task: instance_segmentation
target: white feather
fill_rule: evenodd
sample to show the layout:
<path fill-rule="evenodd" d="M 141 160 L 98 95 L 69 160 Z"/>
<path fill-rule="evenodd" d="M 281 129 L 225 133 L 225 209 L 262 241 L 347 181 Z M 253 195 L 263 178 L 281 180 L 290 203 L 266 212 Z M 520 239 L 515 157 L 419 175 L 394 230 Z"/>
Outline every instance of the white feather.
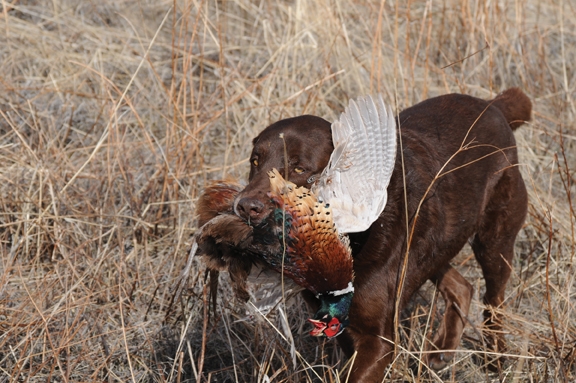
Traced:
<path fill-rule="evenodd" d="M 383 211 L 387 200 L 387 188 L 394 168 L 396 152 L 396 123 L 391 108 L 385 104 L 380 94 L 376 99 L 370 96 L 351 101 L 338 120 L 332 124 L 332 133 L 334 149 L 327 166 L 319 179 L 312 189 L 318 196 L 331 205 L 336 227 L 340 233 L 360 232 L 367 230 Z"/>
<path fill-rule="evenodd" d="M 279 273 L 268 268 L 263 268 L 254 264 L 248 278 L 251 288 L 252 301 L 254 305 L 262 315 L 266 315 L 272 310 L 277 308 L 279 303 L 282 299 L 284 291 L 286 301 L 287 301 L 305 289 L 297 284 L 291 279 L 286 277 L 284 279 L 284 290 L 282 287 L 282 279 Z"/>

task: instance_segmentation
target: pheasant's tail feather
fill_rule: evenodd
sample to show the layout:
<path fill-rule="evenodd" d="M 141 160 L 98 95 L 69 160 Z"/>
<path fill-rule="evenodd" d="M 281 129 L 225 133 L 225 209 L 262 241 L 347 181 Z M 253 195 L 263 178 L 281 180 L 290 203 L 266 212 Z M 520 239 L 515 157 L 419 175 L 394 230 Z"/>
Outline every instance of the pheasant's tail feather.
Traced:
<path fill-rule="evenodd" d="M 198 222 L 199 226 L 202 226 L 215 217 L 220 214 L 228 212 L 232 212 L 235 198 L 242 189 L 242 186 L 238 183 L 234 181 L 214 181 L 204 189 L 197 202 L 196 209 L 198 213 Z"/>
<path fill-rule="evenodd" d="M 223 214 L 215 217 L 206 223 L 199 231 L 196 235 L 196 241 L 198 241 L 199 252 L 203 257 L 204 262 L 208 269 L 216 271 L 227 271 L 230 276 L 233 289 L 237 298 L 242 301 L 247 301 L 249 297 L 247 290 L 246 281 L 254 260 L 249 254 L 252 241 L 252 228 L 246 224 L 243 220 L 236 216 L 231 214 Z"/>
<path fill-rule="evenodd" d="M 188 281 L 194 258 L 198 250 L 198 245 L 195 238 L 193 238 L 193 241 L 190 252 L 189 251 L 187 262 L 184 268 L 181 272 L 175 283 L 172 288 L 174 292 L 173 299 L 174 302 L 178 300 L 181 295 L 183 290 L 187 287 Z"/>
<path fill-rule="evenodd" d="M 201 226 L 194 238 L 193 248 L 196 246 L 198 254 L 203 256 L 203 260 L 210 273 L 210 295 L 214 308 L 217 291 L 219 271 L 228 271 L 231 278 L 232 286 L 236 296 L 239 300 L 246 301 L 249 296 L 246 284 L 246 280 L 253 261 L 248 257 L 243 256 L 244 251 L 250 246 L 252 237 L 252 228 L 245 223 L 241 218 L 233 214 L 233 208 L 234 200 L 242 188 L 238 183 L 231 181 L 217 181 L 210 184 L 199 197 L 197 203 L 198 221 Z M 189 270 L 190 265 L 185 268 Z"/>
<path fill-rule="evenodd" d="M 209 271 L 209 284 L 210 288 L 209 293 L 209 300 L 211 301 L 212 305 L 212 311 L 216 316 L 217 299 L 219 280 L 219 271 L 211 269 Z"/>
<path fill-rule="evenodd" d="M 242 249 L 248 247 L 251 242 L 251 238 L 253 230 L 246 222 L 236 215 L 230 214 L 222 214 L 215 217 L 201 227 L 197 235 L 199 243 L 203 244 L 210 240 L 211 240 L 216 244 L 224 244 Z"/>

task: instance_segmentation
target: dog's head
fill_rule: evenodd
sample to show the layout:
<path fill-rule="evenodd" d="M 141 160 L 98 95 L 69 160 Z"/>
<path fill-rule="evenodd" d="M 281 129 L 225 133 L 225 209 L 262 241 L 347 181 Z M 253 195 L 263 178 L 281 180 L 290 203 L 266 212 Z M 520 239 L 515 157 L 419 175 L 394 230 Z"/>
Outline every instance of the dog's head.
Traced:
<path fill-rule="evenodd" d="M 331 132 L 331 123 L 319 117 L 308 115 L 304 115 L 279 121 L 267 127 L 253 140 L 253 148 L 250 158 L 250 167 L 249 182 L 245 189 L 240 192 L 235 201 L 234 208 L 236 214 L 255 225 L 259 224 L 271 211 L 269 194 L 270 188 L 268 173 L 275 167 L 283 177 L 299 186 L 309 187 L 318 178 L 328 163 L 333 147 Z"/>

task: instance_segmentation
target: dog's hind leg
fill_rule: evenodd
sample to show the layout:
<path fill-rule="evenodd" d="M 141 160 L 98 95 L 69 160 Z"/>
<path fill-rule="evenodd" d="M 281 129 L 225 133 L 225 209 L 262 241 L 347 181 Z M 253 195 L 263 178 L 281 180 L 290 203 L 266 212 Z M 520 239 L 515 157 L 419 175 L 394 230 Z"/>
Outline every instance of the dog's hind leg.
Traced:
<path fill-rule="evenodd" d="M 502 308 L 504 302 L 506 285 L 511 273 L 515 239 L 524 222 L 527 209 L 527 192 L 523 181 L 517 168 L 513 167 L 506 170 L 493 192 L 485 211 L 480 227 L 473 239 L 471 245 L 476 257 L 482 269 L 486 285 L 486 292 L 483 299 L 486 306 L 484 313 L 484 333 L 487 340 L 487 344 L 494 352 L 501 353 L 505 351 L 505 344 L 502 332 L 501 321 L 496 312 Z M 498 369 L 499 358 L 489 364 L 490 369 Z"/>

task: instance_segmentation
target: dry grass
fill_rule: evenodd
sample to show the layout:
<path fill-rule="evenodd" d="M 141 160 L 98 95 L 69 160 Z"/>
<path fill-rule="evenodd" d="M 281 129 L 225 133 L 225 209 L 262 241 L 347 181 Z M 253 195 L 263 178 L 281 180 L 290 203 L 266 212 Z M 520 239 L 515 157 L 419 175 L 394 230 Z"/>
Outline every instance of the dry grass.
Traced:
<path fill-rule="evenodd" d="M 345 381 L 347 371 L 330 344 L 306 337 L 305 310 L 297 304 L 288 311 L 297 355 L 293 360 L 288 342 L 263 320 L 237 322 L 245 312 L 224 290 L 215 317 L 206 320 L 202 266 L 194 265 L 189 294 L 172 305 L 172 286 L 185 263 L 194 227 L 194 200 L 206 180 L 230 176 L 245 177 L 251 138 L 268 124 L 281 118 L 310 112 L 333 121 L 349 98 L 380 91 L 400 109 L 429 97 L 455 91 L 487 98 L 510 86 L 522 87 L 534 102 L 534 120 L 516 132 L 523 170 L 530 194 L 529 216 L 519 238 L 505 312 L 510 356 L 502 374 L 489 374 L 482 368 L 483 348 L 473 327 L 469 326 L 455 365 L 437 376 L 416 364 L 408 351 L 400 351 L 389 376 L 394 381 L 445 381 L 568 382 L 576 380 L 575 213 L 576 130 L 574 126 L 576 74 L 576 9 L 570 0 L 487 1 L 405 1 L 311 0 L 278 1 L 124 0 L 0 0 L 0 381 L 171 381 L 229 381 L 263 382 L 302 381 Z M 407 322 L 413 329 L 404 333 L 402 347 L 412 352 L 420 350 L 431 308 L 418 302 L 432 296 L 424 290 Z M 472 326 L 480 327 L 482 279 L 466 248 L 456 263 L 477 289 L 470 316 Z"/>

